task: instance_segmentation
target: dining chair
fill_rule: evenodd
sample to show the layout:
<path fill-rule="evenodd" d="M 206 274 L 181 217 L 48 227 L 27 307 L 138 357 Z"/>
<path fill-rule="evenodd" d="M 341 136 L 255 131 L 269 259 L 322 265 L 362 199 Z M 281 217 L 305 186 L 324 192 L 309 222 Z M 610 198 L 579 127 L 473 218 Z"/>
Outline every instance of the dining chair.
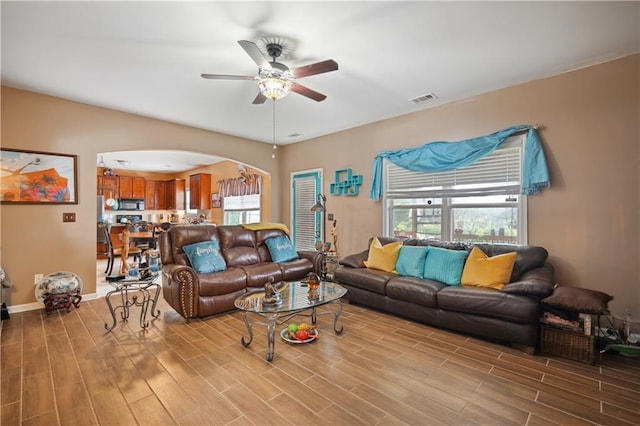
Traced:
<path fill-rule="evenodd" d="M 114 248 L 112 239 L 111 238 L 110 227 L 106 224 L 102 223 L 98 225 L 104 233 L 105 237 L 105 241 L 107 245 L 107 266 L 105 272 L 107 276 L 111 275 L 115 260 L 116 257 L 120 257 L 121 261 L 126 261 L 126 259 L 122 259 L 122 248 Z M 142 252 L 141 248 L 135 247 L 130 247 L 129 250 L 128 255 L 133 255 L 135 259 L 135 256 L 140 257 Z"/>
<path fill-rule="evenodd" d="M 140 240 L 134 242 L 135 247 L 140 248 L 142 252 L 154 247 L 154 239 L 153 226 L 146 221 L 139 221 L 129 227 L 130 232 L 147 232 L 151 231 L 151 238 L 148 240 Z M 134 256 L 135 259 L 137 256 Z"/>

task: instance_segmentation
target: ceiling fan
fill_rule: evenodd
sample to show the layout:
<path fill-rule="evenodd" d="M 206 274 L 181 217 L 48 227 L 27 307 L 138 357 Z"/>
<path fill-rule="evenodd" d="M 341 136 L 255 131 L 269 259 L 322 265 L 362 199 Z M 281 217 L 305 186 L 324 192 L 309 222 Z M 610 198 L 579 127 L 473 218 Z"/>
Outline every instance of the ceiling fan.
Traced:
<path fill-rule="evenodd" d="M 200 74 L 204 79 L 251 80 L 257 81 L 260 91 L 254 100 L 252 104 L 262 104 L 268 99 L 276 100 L 286 96 L 290 90 L 318 102 L 327 99 L 325 95 L 297 83 L 293 80 L 305 77 L 337 70 L 339 65 L 333 60 L 327 60 L 291 69 L 276 60 L 283 53 L 283 47 L 280 43 L 274 42 L 266 44 L 266 49 L 271 61 L 264 56 L 256 44 L 250 41 L 239 40 L 240 45 L 259 67 L 258 76 L 246 76 L 211 74 Z"/>

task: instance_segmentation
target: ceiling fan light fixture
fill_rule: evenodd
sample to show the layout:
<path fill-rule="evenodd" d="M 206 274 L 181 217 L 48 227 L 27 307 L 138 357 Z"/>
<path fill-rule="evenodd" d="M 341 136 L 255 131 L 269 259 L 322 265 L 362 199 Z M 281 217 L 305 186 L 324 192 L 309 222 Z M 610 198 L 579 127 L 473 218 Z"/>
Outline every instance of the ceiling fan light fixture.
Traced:
<path fill-rule="evenodd" d="M 275 101 L 283 98 L 289 94 L 291 88 L 292 82 L 288 80 L 280 78 L 274 77 L 261 78 L 263 79 L 258 80 L 258 87 L 261 93 L 267 98 Z"/>

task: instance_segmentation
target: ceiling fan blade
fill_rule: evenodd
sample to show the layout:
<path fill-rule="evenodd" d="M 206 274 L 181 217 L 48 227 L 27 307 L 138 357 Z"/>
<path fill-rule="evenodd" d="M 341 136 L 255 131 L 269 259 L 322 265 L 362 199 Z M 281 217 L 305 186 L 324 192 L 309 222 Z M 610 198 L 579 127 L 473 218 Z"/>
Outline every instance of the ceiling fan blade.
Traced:
<path fill-rule="evenodd" d="M 207 79 L 215 79 L 236 80 L 254 80 L 256 76 L 244 76 L 232 75 L 210 74 L 201 74 L 201 77 Z"/>
<path fill-rule="evenodd" d="M 295 92 L 299 94 L 314 100 L 320 102 L 326 99 L 326 95 L 320 93 L 301 85 L 294 82 L 291 86 L 291 91 Z"/>
<path fill-rule="evenodd" d="M 265 102 L 267 98 L 260 92 L 259 91 L 256 97 L 252 103 L 255 104 L 261 104 Z"/>
<path fill-rule="evenodd" d="M 301 78 L 309 76 L 328 72 L 338 70 L 338 64 L 333 60 L 324 60 L 326 61 L 319 62 L 312 64 L 296 68 L 291 71 L 295 78 Z"/>
<path fill-rule="evenodd" d="M 270 70 L 271 66 L 268 59 L 264 57 L 264 56 L 256 44 L 252 42 L 244 40 L 237 41 L 240 45 L 253 60 L 257 64 L 260 69 Z"/>

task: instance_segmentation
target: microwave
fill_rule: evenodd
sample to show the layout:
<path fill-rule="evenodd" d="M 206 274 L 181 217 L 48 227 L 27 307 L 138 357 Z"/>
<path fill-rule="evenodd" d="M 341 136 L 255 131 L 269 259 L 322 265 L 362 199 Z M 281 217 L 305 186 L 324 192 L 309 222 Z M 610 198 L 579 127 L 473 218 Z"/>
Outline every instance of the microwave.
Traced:
<path fill-rule="evenodd" d="M 124 210 L 145 211 L 145 203 L 143 199 L 119 199 L 118 204 L 118 210 Z"/>

